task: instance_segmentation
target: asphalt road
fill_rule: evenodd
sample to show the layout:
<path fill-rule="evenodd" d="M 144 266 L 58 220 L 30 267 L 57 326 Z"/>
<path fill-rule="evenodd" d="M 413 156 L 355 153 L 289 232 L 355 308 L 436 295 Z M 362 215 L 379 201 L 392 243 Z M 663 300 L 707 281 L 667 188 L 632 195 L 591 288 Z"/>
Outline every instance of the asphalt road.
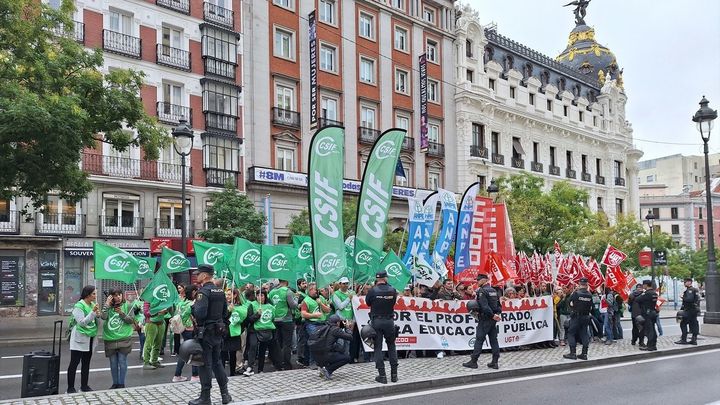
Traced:
<path fill-rule="evenodd" d="M 494 404 L 548 404 L 553 405 L 587 403 L 630 404 L 681 404 L 685 405 L 706 404 L 720 401 L 720 387 L 718 383 L 720 356 L 720 348 L 711 351 L 672 356 L 640 361 L 524 377 L 506 379 L 462 386 L 430 390 L 347 403 L 346 405 L 357 405 L 391 403 L 395 405 L 415 405 L 420 401 L 429 404 L 466 404 L 471 403 Z"/>
<path fill-rule="evenodd" d="M 23 360 L 22 355 L 40 349 L 51 350 L 51 344 L 42 344 L 38 345 L 29 344 L 0 348 L 0 399 L 11 399 L 20 397 L 20 387 L 22 379 L 22 368 Z M 167 366 L 161 369 L 153 370 L 142 370 L 142 362 L 139 356 L 139 342 L 135 341 L 132 354 L 127 358 L 129 368 L 126 379 L 126 387 L 166 383 L 171 383 L 177 358 L 170 356 L 169 349 L 161 362 Z M 108 360 L 104 354 L 102 342 L 96 349 L 91 361 L 89 386 L 96 389 L 108 389 L 112 384 Z M 66 371 L 70 360 L 68 342 L 63 342 L 61 361 L 60 389 L 63 393 L 67 389 Z M 673 319 L 663 319 L 664 335 L 679 335 L 679 327 Z M 626 338 L 630 338 L 630 329 L 629 322 L 623 322 Z M 185 377 L 190 377 L 190 367 L 186 366 L 183 373 Z M 76 378 L 76 389 L 80 384 L 80 371 L 78 370 Z M 715 376 L 720 375 L 715 369 Z"/>

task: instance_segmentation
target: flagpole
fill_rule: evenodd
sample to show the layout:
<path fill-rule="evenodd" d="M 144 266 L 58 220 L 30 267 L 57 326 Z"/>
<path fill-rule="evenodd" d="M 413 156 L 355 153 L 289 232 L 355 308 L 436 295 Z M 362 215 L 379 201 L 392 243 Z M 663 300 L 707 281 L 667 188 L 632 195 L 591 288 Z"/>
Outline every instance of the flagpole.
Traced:
<path fill-rule="evenodd" d="M 406 220 L 403 226 L 403 230 L 400 243 L 399 243 L 397 252 L 398 258 L 400 255 L 400 251 L 403 244 L 404 238 L 406 233 L 406 229 L 408 224 L 408 221 Z"/>

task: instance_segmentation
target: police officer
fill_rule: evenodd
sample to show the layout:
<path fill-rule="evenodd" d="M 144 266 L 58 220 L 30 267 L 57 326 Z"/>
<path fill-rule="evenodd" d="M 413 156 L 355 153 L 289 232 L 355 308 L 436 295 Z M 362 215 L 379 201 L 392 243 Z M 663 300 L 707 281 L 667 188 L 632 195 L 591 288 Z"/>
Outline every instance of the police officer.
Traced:
<path fill-rule="evenodd" d="M 563 355 L 564 358 L 574 360 L 578 359 L 587 360 L 587 355 L 589 344 L 589 336 L 588 332 L 591 314 L 593 307 L 593 299 L 592 295 L 588 290 L 588 278 L 580 278 L 578 287 L 571 295 L 569 299 L 569 305 L 571 312 L 567 334 L 567 339 L 570 349 L 570 353 Z M 582 344 L 582 353 L 576 356 L 576 347 L 578 338 Z"/>
<path fill-rule="evenodd" d="M 699 332 L 699 327 L 697 318 L 700 310 L 700 295 L 698 290 L 692 286 L 693 278 L 685 278 L 684 283 L 686 289 L 682 296 L 682 305 L 681 310 L 685 311 L 680 323 L 681 331 L 681 339 L 674 343 L 679 344 L 686 344 L 697 345 L 697 336 Z M 688 329 L 688 325 L 693 336 L 689 342 L 687 341 Z"/>
<path fill-rule="evenodd" d="M 198 292 L 192 310 L 192 315 L 196 324 L 195 331 L 197 339 L 202 343 L 204 365 L 198 367 L 201 384 L 201 392 L 199 398 L 189 401 L 188 405 L 211 405 L 211 368 L 220 387 L 222 403 L 227 404 L 233 401 L 227 389 L 228 379 L 220 360 L 220 354 L 225 328 L 224 320 L 228 318 L 227 302 L 222 288 L 216 287 L 213 282 L 214 268 L 210 265 L 200 265 L 195 273 L 197 277 L 197 281 L 201 286 Z"/>
<path fill-rule="evenodd" d="M 645 290 L 636 300 L 639 305 L 641 310 L 641 314 L 644 319 L 643 330 L 644 335 L 646 338 L 646 346 L 638 348 L 643 351 L 656 351 L 657 334 L 655 325 L 657 320 L 657 313 L 656 308 L 658 296 L 656 291 L 654 282 L 650 280 L 643 281 L 643 286 Z"/>
<path fill-rule="evenodd" d="M 634 291 L 629 295 L 628 302 L 630 306 L 631 310 L 632 334 L 631 345 L 635 345 L 637 341 L 641 347 L 645 346 L 644 341 L 644 336 L 642 332 L 642 324 L 636 320 L 639 315 L 641 315 L 641 310 L 639 305 L 636 300 L 643 293 L 642 284 L 637 284 Z"/>
<path fill-rule="evenodd" d="M 486 365 L 490 368 L 498 369 L 499 349 L 496 324 L 501 319 L 500 315 L 502 311 L 499 298 L 497 291 L 490 285 L 487 274 L 480 274 L 477 278 L 480 287 L 476 293 L 476 299 L 479 305 L 478 324 L 476 328 L 476 334 L 473 351 L 469 362 L 463 363 L 464 367 L 476 369 L 478 366 L 477 362 L 481 352 L 486 336 L 488 336 L 492 352 L 492 361 Z"/>
<path fill-rule="evenodd" d="M 365 300 L 370 307 L 370 316 L 372 328 L 376 331 L 376 335 L 374 345 L 374 356 L 378 375 L 375 380 L 380 383 L 387 384 L 382 344 L 384 339 L 388 349 L 388 353 L 391 370 L 391 382 L 398 382 L 397 370 L 398 362 L 395 341 L 397 334 L 393 318 L 394 314 L 394 306 L 396 302 L 398 294 L 395 288 L 387 284 L 387 273 L 384 271 L 379 271 L 376 275 L 376 284 L 368 293 Z"/>

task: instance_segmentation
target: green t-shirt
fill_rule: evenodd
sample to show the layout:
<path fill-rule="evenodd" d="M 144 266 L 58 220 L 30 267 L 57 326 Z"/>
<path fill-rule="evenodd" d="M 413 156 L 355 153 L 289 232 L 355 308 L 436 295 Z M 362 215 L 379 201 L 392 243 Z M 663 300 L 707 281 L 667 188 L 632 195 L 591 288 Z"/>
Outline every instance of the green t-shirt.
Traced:
<path fill-rule="evenodd" d="M 230 314 L 229 323 L 230 321 L 229 330 L 230 336 L 233 337 L 240 336 L 242 332 L 241 326 L 244 320 L 246 319 L 249 305 L 247 302 L 241 305 L 235 306 Z"/>
<path fill-rule="evenodd" d="M 94 337 L 97 336 L 98 327 L 95 319 L 93 319 L 88 325 L 84 326 L 77 324 L 75 326 L 77 332 L 90 337 Z M 82 299 L 75 304 L 74 308 L 78 308 L 82 310 L 84 317 L 87 317 L 93 309 L 94 303 L 88 304 Z"/>
<path fill-rule="evenodd" d="M 269 300 L 275 308 L 274 319 L 281 320 L 287 317 L 289 310 L 287 299 L 288 287 L 284 286 L 272 290 L 268 295 Z"/>
<path fill-rule="evenodd" d="M 103 324 L 103 341 L 115 341 L 129 338 L 133 333 L 133 329 L 132 325 L 125 322 L 120 315 L 116 312 L 114 308 L 111 307 L 107 309 L 107 318 Z M 122 313 L 127 314 L 129 311 L 130 305 L 125 301 L 120 307 Z"/>
<path fill-rule="evenodd" d="M 192 306 L 193 302 L 186 299 L 182 299 L 177 305 L 177 313 L 179 313 L 183 324 L 185 328 L 189 328 L 193 326 L 191 318 Z"/>
<path fill-rule="evenodd" d="M 321 308 L 319 309 L 322 315 L 322 317 L 318 319 L 318 321 L 324 323 L 328 318 L 330 314 L 329 313 L 325 313 Z M 330 304 L 327 299 L 323 298 L 325 297 L 321 295 L 319 297 L 321 301 L 324 305 L 329 306 Z"/>
<path fill-rule="evenodd" d="M 274 317 L 275 307 L 271 304 L 261 304 L 257 310 L 260 314 L 260 318 L 254 323 L 255 330 L 275 330 Z"/>
<path fill-rule="evenodd" d="M 353 320 L 353 313 L 352 304 L 350 301 L 347 306 L 343 309 L 338 311 L 341 317 L 346 320 Z M 344 301 L 349 299 L 350 295 L 341 291 L 342 290 L 338 290 L 334 292 L 334 294 L 340 302 L 344 302 Z"/>

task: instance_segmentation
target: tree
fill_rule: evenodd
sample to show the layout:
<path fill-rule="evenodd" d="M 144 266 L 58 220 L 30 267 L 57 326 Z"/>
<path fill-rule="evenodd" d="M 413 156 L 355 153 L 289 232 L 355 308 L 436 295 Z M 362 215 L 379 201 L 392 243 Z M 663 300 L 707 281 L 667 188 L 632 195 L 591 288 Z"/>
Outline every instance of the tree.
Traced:
<path fill-rule="evenodd" d="M 668 256 L 668 265 L 669 275 L 675 278 L 682 279 L 686 277 L 691 277 L 700 282 L 704 282 L 707 265 L 707 249 L 703 249 L 696 251 L 685 248 L 681 248 L 670 252 Z"/>
<path fill-rule="evenodd" d="M 212 205 L 207 211 L 208 230 L 200 232 L 200 236 L 213 243 L 234 243 L 234 239 L 238 237 L 246 239 L 256 243 L 261 243 L 264 235 L 265 216 L 258 211 L 246 195 L 240 193 L 229 182 L 223 191 L 212 195 L 211 200 Z"/>
<path fill-rule="evenodd" d="M 0 0 L 0 134 L 0 198 L 7 199 L 20 195 L 30 197 L 37 208 L 43 204 L 49 191 L 58 191 L 61 198 L 77 201 L 86 196 L 92 188 L 86 173 L 78 166 L 83 148 L 95 148 L 99 142 L 107 142 L 120 152 L 131 146 L 142 146 L 147 159 L 156 159 L 159 155 L 158 149 L 170 145 L 171 139 L 154 118 L 149 117 L 145 112 L 139 94 L 144 74 L 134 70 L 116 69 L 107 74 L 99 72 L 104 63 L 101 50 L 89 51 L 64 32 L 72 32 L 74 24 L 71 17 L 74 7 L 72 0 L 64 0 L 58 11 L 40 1 L 32 0 Z"/>

